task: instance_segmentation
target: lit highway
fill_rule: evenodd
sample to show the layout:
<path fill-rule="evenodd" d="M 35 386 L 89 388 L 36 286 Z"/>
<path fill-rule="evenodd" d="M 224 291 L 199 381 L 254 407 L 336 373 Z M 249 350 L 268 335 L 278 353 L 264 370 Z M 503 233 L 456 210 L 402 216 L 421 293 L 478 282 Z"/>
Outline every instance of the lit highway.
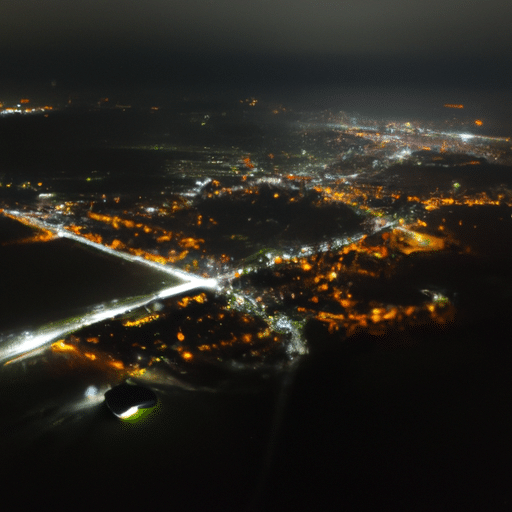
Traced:
<path fill-rule="evenodd" d="M 87 245 L 116 257 L 148 266 L 159 271 L 165 272 L 184 281 L 182 284 L 164 288 L 158 292 L 140 297 L 122 299 L 108 305 L 96 305 L 91 307 L 91 311 L 77 318 L 72 318 L 46 325 L 33 332 L 24 332 L 18 335 L 10 336 L 3 341 L 0 353 L 0 362 L 7 363 L 25 354 L 29 355 L 38 349 L 81 328 L 88 326 L 144 306 L 156 300 L 166 298 L 201 289 L 216 289 L 218 285 L 216 279 L 207 279 L 189 274 L 181 270 L 176 269 L 121 252 L 112 249 L 78 236 L 65 230 L 51 226 L 47 223 L 22 214 L 16 211 L 7 211 L 6 214 L 39 228 L 54 232 L 56 236 L 64 237 L 83 244 Z"/>

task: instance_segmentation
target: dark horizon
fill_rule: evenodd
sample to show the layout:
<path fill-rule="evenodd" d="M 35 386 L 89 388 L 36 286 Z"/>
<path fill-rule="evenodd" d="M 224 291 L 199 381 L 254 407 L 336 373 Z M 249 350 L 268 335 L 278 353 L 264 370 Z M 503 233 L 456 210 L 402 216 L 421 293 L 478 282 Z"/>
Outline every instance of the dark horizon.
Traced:
<path fill-rule="evenodd" d="M 512 85 L 512 49 L 506 31 L 512 16 L 510 4 L 500 0 L 484 4 L 454 0 L 429 4 L 428 9 L 419 1 L 404 3 L 399 0 L 332 3 L 327 1 L 268 4 L 263 0 L 247 5 L 225 0 L 183 5 L 151 0 L 142 6 L 134 2 L 94 2 L 82 7 L 55 0 L 50 4 L 24 9 L 17 3 L 8 3 L 0 25 L 0 54 L 3 58 L 0 73 L 0 103 L 13 104 L 23 98 L 56 103 L 97 101 L 104 96 L 124 104 L 169 106 L 191 97 L 212 103 L 254 97 L 262 101 L 281 103 L 291 108 L 316 110 L 333 109 L 379 117 L 441 119 L 452 114 L 442 109 L 444 103 L 462 103 L 466 106 L 464 113 L 484 121 L 484 126 L 498 123 L 500 134 L 511 135 L 512 104 L 508 98 Z"/>
<path fill-rule="evenodd" d="M 68 47 L 49 52 L 34 50 L 12 54 L 4 52 L 1 76 L 1 93 L 5 94 L 5 89 L 16 87 L 24 88 L 48 86 L 53 82 L 66 88 L 137 87 L 142 89 L 168 87 L 188 87 L 205 90 L 218 87 L 238 89 L 291 87 L 292 89 L 311 86 L 322 87 L 357 87 L 392 86 L 461 88 L 489 92 L 510 88 L 512 81 L 512 69 L 509 56 L 463 55 L 435 54 L 423 56 L 375 55 L 360 56 L 327 54 L 317 55 L 270 55 L 237 51 L 221 53 L 206 50 L 202 52 L 185 51 L 179 52 L 162 49 L 141 48 L 124 50 L 108 48 L 87 49 Z"/>
<path fill-rule="evenodd" d="M 142 5 L 132 1 L 89 2 L 83 6 L 54 1 L 29 8 L 17 2 L 7 2 L 0 23 L 0 54 L 3 60 L 0 75 L 0 99 L 19 90 L 33 90 L 53 86 L 72 91 L 92 89 L 136 90 L 189 89 L 200 91 L 234 90 L 252 94 L 271 91 L 334 87 L 392 87 L 464 89 L 487 94 L 510 89 L 512 82 L 512 49 L 508 35 L 512 12 L 510 3 L 500 0 L 485 3 L 457 0 L 433 1 L 427 7 L 418 0 L 405 3 L 400 0 L 381 2 L 375 0 L 334 2 L 282 1 L 272 4 L 264 0 L 243 4 L 231 0 L 179 3 L 150 0 Z"/>

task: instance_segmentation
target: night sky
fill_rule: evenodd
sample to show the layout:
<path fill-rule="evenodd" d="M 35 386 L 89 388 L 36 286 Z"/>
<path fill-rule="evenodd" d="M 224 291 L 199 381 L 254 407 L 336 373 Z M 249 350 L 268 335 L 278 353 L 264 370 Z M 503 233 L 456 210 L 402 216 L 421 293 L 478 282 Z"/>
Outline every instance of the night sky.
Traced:
<path fill-rule="evenodd" d="M 90 0 L 75 2 L 67 0 L 2 0 L 0 20 L 0 51 L 3 63 L 0 72 L 0 96 L 12 89 L 55 83 L 62 88 L 112 87 L 141 90 L 178 87 L 204 89 L 213 88 L 254 89 L 326 87 L 378 87 L 463 88 L 491 92 L 512 90 L 512 3 L 508 0 L 296 0 L 193 0 L 181 1 L 159 0 Z"/>

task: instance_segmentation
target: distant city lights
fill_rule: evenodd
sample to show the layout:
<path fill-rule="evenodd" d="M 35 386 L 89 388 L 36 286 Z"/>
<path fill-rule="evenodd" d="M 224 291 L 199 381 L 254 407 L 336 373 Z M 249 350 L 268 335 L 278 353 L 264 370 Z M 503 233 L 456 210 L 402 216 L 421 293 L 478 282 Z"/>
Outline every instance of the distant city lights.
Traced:
<path fill-rule="evenodd" d="M 53 107 L 46 105 L 42 107 L 28 108 L 21 108 L 21 104 L 18 104 L 17 107 L 10 107 L 6 108 L 0 112 L 0 115 L 24 114 L 48 113 L 46 112 L 53 110 Z M 2 108 L 3 104 L 0 104 L 0 108 Z"/>

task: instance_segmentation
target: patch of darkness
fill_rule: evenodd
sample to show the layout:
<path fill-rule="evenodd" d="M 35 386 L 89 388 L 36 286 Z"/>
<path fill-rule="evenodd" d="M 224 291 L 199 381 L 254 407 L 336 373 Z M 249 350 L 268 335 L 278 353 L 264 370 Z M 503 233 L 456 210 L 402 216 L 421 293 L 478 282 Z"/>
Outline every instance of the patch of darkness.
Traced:
<path fill-rule="evenodd" d="M 199 231 L 198 235 L 208 237 L 213 245 L 215 241 L 224 238 L 221 234 L 226 232 L 226 225 L 230 226 L 231 233 L 249 237 L 253 240 L 257 240 L 260 246 L 276 247 L 290 245 L 298 246 L 321 242 L 332 237 L 341 236 L 360 230 L 361 218 L 350 208 L 342 204 L 333 204 L 323 205 L 319 194 L 314 191 L 309 191 L 303 195 L 290 189 L 268 185 L 262 185 L 252 194 L 237 194 L 219 199 L 206 199 L 196 207 L 201 214 L 216 219 L 217 225 Z M 247 251 L 246 244 L 234 244 L 230 249 L 236 251 L 233 257 L 245 257 L 254 251 L 254 247 Z M 223 250 L 219 247 L 214 249 L 214 253 Z M 230 240 L 237 240 L 232 234 Z M 224 239 L 221 247 L 225 247 Z"/>
<path fill-rule="evenodd" d="M 510 307 L 511 299 L 509 290 L 512 285 L 512 270 L 505 258 L 482 257 L 469 254 L 459 254 L 455 252 L 446 252 L 431 254 L 417 253 L 398 259 L 394 265 L 376 279 L 368 278 L 353 279 L 352 294 L 355 299 L 367 302 L 372 300 L 389 304 L 420 304 L 428 298 L 422 290 L 440 294 L 448 298 L 457 308 L 459 321 L 471 323 L 476 314 L 480 320 L 493 318 L 505 312 Z"/>
<path fill-rule="evenodd" d="M 428 326 L 389 333 L 385 336 L 355 335 L 352 343 L 331 344 L 329 348 L 312 353 L 299 368 L 284 420 L 278 448 L 279 457 L 269 478 L 268 504 L 276 510 L 289 505 L 303 510 L 320 505 L 330 509 L 333 504 L 363 510 L 400 504 L 400 510 L 427 510 L 444 503 L 448 510 L 455 510 L 461 503 L 467 508 L 479 510 L 491 503 L 501 510 L 509 493 L 505 482 L 510 472 L 511 445 L 507 431 L 512 419 L 506 397 L 510 391 L 510 366 L 511 347 L 502 345 L 496 350 L 489 349 L 494 328 L 510 335 L 510 328 L 504 318 L 491 329 L 482 322 L 476 326 L 438 329 Z M 311 324 L 307 332 L 312 339 L 321 334 L 321 326 Z M 316 471 L 293 472 L 294 467 L 305 462 Z"/>
<path fill-rule="evenodd" d="M 16 241 L 23 240 L 35 235 L 39 231 L 36 229 L 28 226 L 0 214 L 0 246 L 4 244 L 14 243 Z"/>
<path fill-rule="evenodd" d="M 82 314 L 87 308 L 125 296 L 130 296 L 154 292 L 162 287 L 164 282 L 170 286 L 180 281 L 165 273 L 157 272 L 145 266 L 115 259 L 104 253 L 65 239 L 56 238 L 43 243 L 14 243 L 2 246 L 0 253 L 0 265 L 3 270 L 0 306 L 2 317 L 0 332 L 4 333 L 19 328 L 27 329 L 75 315 Z M 24 226 L 17 229 L 13 236 L 26 231 Z"/>
<path fill-rule="evenodd" d="M 469 207 L 464 205 L 453 205 L 441 207 L 428 213 L 428 224 L 432 226 L 444 226 L 444 232 L 451 234 L 456 238 L 459 251 L 469 251 L 473 254 L 486 258 L 491 257 L 500 259 L 512 256 L 512 220 L 510 207 L 505 204 L 495 205 L 476 204 Z"/>
<path fill-rule="evenodd" d="M 364 181 L 378 180 L 385 184 L 391 190 L 399 189 L 412 195 L 428 198 L 431 193 L 445 192 L 461 197 L 467 193 L 481 192 L 485 191 L 491 194 L 492 199 L 512 186 L 512 168 L 508 166 L 491 164 L 480 158 L 473 157 L 469 155 L 451 155 L 451 158 L 445 157 L 441 164 L 422 163 L 421 159 L 414 163 L 409 161 L 399 165 L 393 165 L 371 177 L 360 177 Z M 433 158 L 430 154 L 429 158 Z"/>

